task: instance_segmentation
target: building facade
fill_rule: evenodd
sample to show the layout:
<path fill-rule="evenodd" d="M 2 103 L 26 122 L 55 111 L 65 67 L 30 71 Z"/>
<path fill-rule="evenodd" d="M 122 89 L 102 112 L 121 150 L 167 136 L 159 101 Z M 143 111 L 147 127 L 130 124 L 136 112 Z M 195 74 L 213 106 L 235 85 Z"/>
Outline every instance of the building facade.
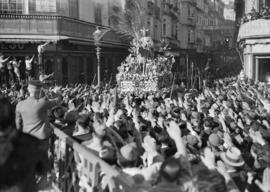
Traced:
<path fill-rule="evenodd" d="M 230 59 L 226 58 L 226 55 L 231 55 L 230 50 L 234 48 L 235 25 L 233 20 L 230 21 L 224 17 L 234 10 L 231 1 L 229 5 L 227 5 L 221 0 L 149 0 L 145 2 L 146 13 L 145 16 L 145 27 L 149 29 L 151 35 L 157 44 L 158 46 L 158 41 L 164 40 L 171 46 L 171 51 L 174 55 L 176 59 L 176 63 L 174 65 L 174 72 L 176 73 L 180 80 L 184 80 L 188 83 L 188 77 L 190 77 L 195 70 L 203 71 L 206 65 L 208 58 L 212 58 L 213 67 L 218 68 L 217 65 L 226 65 Z"/>
<path fill-rule="evenodd" d="M 252 1 L 246 0 L 241 2 L 242 7 L 238 7 L 238 10 L 245 10 L 239 14 L 238 12 L 239 18 L 242 16 L 241 24 L 239 28 L 239 32 L 237 40 L 242 53 L 243 59 L 243 66 L 245 74 L 248 78 L 258 81 L 270 82 L 270 44 L 269 46 L 270 39 L 270 19 L 267 14 L 267 12 L 264 12 L 264 7 L 269 6 L 269 1 L 256 0 Z M 260 13 L 258 17 L 253 17 L 254 12 Z"/>
<path fill-rule="evenodd" d="M 109 16 L 111 11 L 115 11 L 118 9 L 122 9 L 122 5 L 117 2 L 106 0 L 101 1 L 91 0 L 45 0 L 0 0 L 0 52 L 6 56 L 10 56 L 23 59 L 26 56 L 36 55 L 35 70 L 37 75 L 37 47 L 45 42 L 53 42 L 47 46 L 43 55 L 42 63 L 46 73 L 55 72 L 55 77 L 58 84 L 74 83 L 78 82 L 83 83 L 91 83 L 96 75 L 97 71 L 97 63 L 95 46 L 93 37 L 93 33 L 97 27 L 110 29 Z M 121 38 L 111 30 L 104 37 L 101 42 L 101 79 L 104 81 L 109 81 L 111 74 L 115 74 L 118 66 L 127 54 L 128 42 Z M 22 65 L 22 71 L 24 70 Z"/>

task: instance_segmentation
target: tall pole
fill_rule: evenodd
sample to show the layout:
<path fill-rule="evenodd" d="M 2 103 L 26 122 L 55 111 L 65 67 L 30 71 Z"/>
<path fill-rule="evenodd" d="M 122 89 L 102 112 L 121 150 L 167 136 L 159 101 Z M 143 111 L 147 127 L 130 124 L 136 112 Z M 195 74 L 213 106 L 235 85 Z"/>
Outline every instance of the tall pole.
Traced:
<path fill-rule="evenodd" d="M 42 53 L 40 53 L 42 52 L 38 53 L 38 64 L 39 68 L 38 69 L 40 74 L 43 69 L 42 63 L 43 65 L 42 58 Z"/>
<path fill-rule="evenodd" d="M 96 50 L 97 60 L 97 73 L 98 83 L 98 87 L 100 87 L 101 81 L 100 66 L 100 57 L 101 49 L 99 43 L 97 43 L 96 46 L 97 46 Z"/>
<path fill-rule="evenodd" d="M 187 67 L 186 71 L 187 69 L 187 74 L 186 78 L 187 82 L 187 89 L 189 89 L 189 56 L 187 52 L 186 57 L 186 69 Z"/>
<path fill-rule="evenodd" d="M 110 29 L 104 29 L 100 30 L 98 26 L 93 34 L 95 44 L 96 48 L 97 62 L 97 70 L 98 86 L 100 87 L 101 82 L 100 65 L 100 58 L 101 50 L 100 46 L 101 44 L 100 42 L 101 40 L 108 31 L 110 31 Z"/>

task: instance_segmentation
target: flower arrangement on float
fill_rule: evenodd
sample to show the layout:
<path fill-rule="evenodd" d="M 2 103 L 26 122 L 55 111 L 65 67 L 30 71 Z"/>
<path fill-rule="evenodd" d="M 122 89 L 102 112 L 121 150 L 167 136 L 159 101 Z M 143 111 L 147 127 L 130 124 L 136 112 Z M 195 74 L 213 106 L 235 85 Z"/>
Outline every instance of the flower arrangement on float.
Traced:
<path fill-rule="evenodd" d="M 130 53 L 128 57 L 121 64 L 118 68 L 117 81 L 120 88 L 120 92 L 125 93 L 131 92 L 137 94 L 148 92 L 155 92 L 159 91 L 164 88 L 170 88 L 172 82 L 173 76 L 171 71 L 173 63 L 175 62 L 173 55 L 169 53 L 167 46 L 161 47 L 161 51 L 155 58 L 154 49 L 154 43 L 151 37 L 146 36 L 146 30 L 144 29 L 137 33 L 136 37 L 132 40 L 130 50 L 129 48 Z"/>

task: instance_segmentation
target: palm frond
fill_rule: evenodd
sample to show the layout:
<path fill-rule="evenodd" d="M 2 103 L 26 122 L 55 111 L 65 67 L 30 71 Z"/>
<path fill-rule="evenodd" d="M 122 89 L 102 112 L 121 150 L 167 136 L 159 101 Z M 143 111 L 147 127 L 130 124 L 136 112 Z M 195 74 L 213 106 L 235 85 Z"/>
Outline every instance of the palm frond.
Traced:
<path fill-rule="evenodd" d="M 125 8 L 124 8 L 123 12 L 115 12 L 111 15 L 110 16 L 110 22 L 113 28 L 118 31 L 125 36 L 130 36 L 134 38 L 138 32 L 139 30 L 143 28 L 143 20 L 142 20 L 144 12 L 143 5 L 144 2 L 145 4 L 145 0 L 126 0 Z"/>

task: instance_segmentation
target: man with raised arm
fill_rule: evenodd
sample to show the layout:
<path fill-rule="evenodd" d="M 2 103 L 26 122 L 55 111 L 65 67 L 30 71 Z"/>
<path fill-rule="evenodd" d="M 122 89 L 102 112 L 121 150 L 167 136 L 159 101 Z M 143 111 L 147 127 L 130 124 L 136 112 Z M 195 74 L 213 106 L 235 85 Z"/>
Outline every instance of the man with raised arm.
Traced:
<path fill-rule="evenodd" d="M 53 108 L 55 106 L 59 103 L 61 97 L 54 99 L 50 100 L 46 97 L 40 98 L 42 89 L 43 83 L 37 80 L 30 80 L 28 87 L 29 97 L 23 101 L 19 102 L 16 108 L 16 125 L 19 130 L 23 132 L 31 135 L 39 139 L 44 142 L 44 149 L 48 151 L 49 145 L 49 139 L 52 133 L 52 129 L 49 122 L 47 113 L 49 109 Z"/>
<path fill-rule="evenodd" d="M 29 81 L 32 77 L 32 63 L 35 56 L 34 54 L 31 59 L 29 56 L 26 56 L 25 58 L 26 72 L 26 76 Z"/>
<path fill-rule="evenodd" d="M 54 76 L 54 72 L 48 75 L 45 74 L 43 70 L 40 74 L 39 78 L 39 82 L 40 80 L 43 84 L 44 83 L 50 78 Z"/>

